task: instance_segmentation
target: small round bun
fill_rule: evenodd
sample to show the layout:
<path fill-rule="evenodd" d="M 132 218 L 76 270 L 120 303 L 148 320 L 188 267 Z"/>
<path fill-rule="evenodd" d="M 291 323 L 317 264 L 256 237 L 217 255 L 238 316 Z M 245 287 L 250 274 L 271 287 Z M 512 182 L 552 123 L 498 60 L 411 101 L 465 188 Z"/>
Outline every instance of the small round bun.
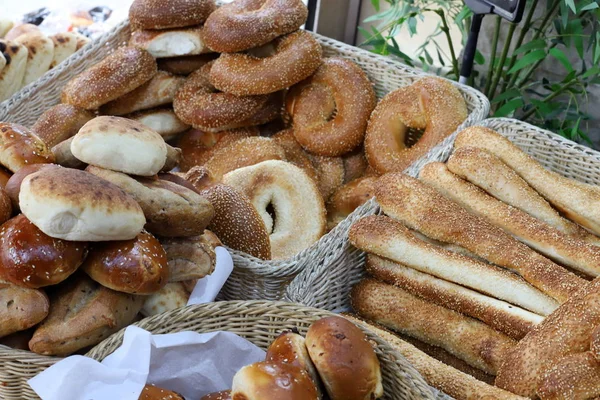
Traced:
<path fill-rule="evenodd" d="M 76 158 L 87 164 L 138 176 L 152 176 L 158 173 L 164 167 L 167 157 L 167 146 L 163 138 L 157 133 L 141 123 L 121 117 L 109 116 L 100 116 L 86 123 L 75 136 L 71 144 L 71 151 Z"/>
<path fill-rule="evenodd" d="M 106 287 L 118 291 L 133 294 L 147 295 L 157 292 L 167 284 L 169 277 L 169 271 L 167 263 L 167 257 L 165 251 L 157 239 L 147 232 L 142 232 L 133 240 L 98 243 L 91 246 L 90 252 L 82 268 L 92 279 Z"/>
<path fill-rule="evenodd" d="M 139 400 L 184 400 L 184 397 L 175 392 L 157 387 L 153 385 L 145 385 L 143 390 L 140 395 Z"/>
<path fill-rule="evenodd" d="M 331 400 L 369 400 L 383 397 L 383 390 L 381 373 L 379 361 L 372 346 L 363 332 L 351 322 L 341 317 L 333 316 L 321 319 L 312 324 L 306 335 L 306 345 L 311 358 L 317 369 Z"/>
<path fill-rule="evenodd" d="M 225 390 L 227 391 L 222 391 L 209 394 L 205 395 L 199 400 L 232 400 L 231 394 L 231 390 Z"/>
<path fill-rule="evenodd" d="M 42 169 L 49 168 L 60 168 L 60 166 L 53 164 L 32 164 L 22 168 L 10 177 L 5 186 L 5 190 L 11 200 L 12 206 L 14 210 L 20 210 L 19 201 L 19 195 L 23 179 L 29 175 L 34 173 Z"/>
<path fill-rule="evenodd" d="M 0 148 L 0 163 L 5 167 L 14 173 L 23 167 L 30 164 L 45 163 L 54 163 L 54 157 L 51 151 L 41 139 L 35 134 L 24 126 L 12 123 L 0 122 L 0 141 L 2 145 Z"/>
<path fill-rule="evenodd" d="M 237 372 L 233 379 L 232 390 L 232 399 L 255 400 L 318 400 L 318 395 L 317 390 L 312 380 L 306 371 L 293 365 L 281 363 L 259 362 L 244 367 Z"/>
<path fill-rule="evenodd" d="M 87 254 L 87 245 L 83 243 L 69 242 L 63 240 L 51 238 L 42 232 L 24 216 L 20 214 L 3 224 L 0 228 L 0 276 L 17 285 L 34 289 L 57 284 L 63 281 L 78 269 Z"/>
<path fill-rule="evenodd" d="M 55 238 L 76 241 L 96 241 L 127 240 L 135 238 L 142 230 L 146 221 L 142 210 L 137 202 L 117 186 L 84 171 L 65 168 L 45 168 L 24 178 L 19 195 L 19 204 L 23 213 L 44 233 Z"/>
<path fill-rule="evenodd" d="M 185 27 L 195 25 L 202 24 L 215 9 L 216 7 L 214 0 L 172 0 L 168 1 L 158 0 L 135 0 L 129 8 L 129 18 L 133 29 L 147 29 L 158 30 L 170 28 Z"/>

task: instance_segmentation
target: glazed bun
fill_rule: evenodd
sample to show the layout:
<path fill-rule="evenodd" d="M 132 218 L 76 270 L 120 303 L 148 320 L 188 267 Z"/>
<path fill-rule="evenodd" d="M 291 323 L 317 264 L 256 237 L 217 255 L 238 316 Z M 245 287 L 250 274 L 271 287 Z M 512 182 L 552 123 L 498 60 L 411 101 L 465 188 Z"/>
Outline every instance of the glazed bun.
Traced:
<path fill-rule="evenodd" d="M 24 215 L 44 233 L 54 238 L 76 241 L 104 241 L 133 239 L 141 232 L 146 221 L 142 210 L 137 202 L 117 186 L 86 172 L 67 168 L 45 168 L 24 178 L 19 195 L 19 204 Z"/>
<path fill-rule="evenodd" d="M 237 372 L 233 379 L 232 394 L 232 399 L 257 400 L 318 400 L 318 395 L 317 390 L 312 380 L 306 371 L 302 369 L 292 365 L 281 363 L 259 362 L 244 367 Z"/>
<path fill-rule="evenodd" d="M 225 390 L 227 391 L 222 391 L 209 394 L 205 395 L 199 400 L 232 400 L 231 394 L 231 390 Z"/>
<path fill-rule="evenodd" d="M 167 284 L 169 277 L 169 270 L 165 251 L 157 239 L 147 232 L 142 232 L 134 239 L 130 240 L 99 243 L 92 245 L 88 256 L 82 268 L 92 279 L 106 287 L 121 292 L 145 295 L 157 292 Z"/>
<path fill-rule="evenodd" d="M 11 172 L 0 166 L 0 186 L 1 188 L 5 188 L 8 181 L 12 176 L 13 175 Z"/>
<path fill-rule="evenodd" d="M 0 188 L 0 224 L 2 224 L 10 219 L 12 215 L 13 209 L 11 204 L 11 200 L 9 196 L 5 190 Z"/>
<path fill-rule="evenodd" d="M 317 369 L 331 400 L 369 400 L 383 397 L 383 390 L 381 373 L 379 361 L 372 347 L 364 333 L 351 322 L 341 317 L 333 316 L 321 319 L 312 324 L 306 335 L 306 345 L 311 358 Z"/>
<path fill-rule="evenodd" d="M 22 168 L 10 177 L 5 186 L 5 190 L 11 200 L 12 206 L 14 210 L 19 210 L 19 195 L 21 186 L 23 179 L 29 175 L 34 173 L 42 169 L 49 168 L 61 168 L 57 165 L 53 164 L 32 164 Z"/>
<path fill-rule="evenodd" d="M 167 146 L 162 137 L 157 133 L 141 123 L 124 118 L 111 116 L 100 116 L 86 123 L 75 136 L 71 144 L 71 151 L 76 158 L 88 164 L 133 175 L 146 176 L 152 176 L 158 173 L 164 167 L 167 157 Z"/>
<path fill-rule="evenodd" d="M 148 29 L 157 30 L 169 28 L 183 27 L 202 24 L 215 9 L 216 7 L 214 0 L 171 0 L 167 2 L 159 0 L 135 0 L 129 9 L 129 18 L 133 29 Z"/>
<path fill-rule="evenodd" d="M 69 242 L 47 236 L 28 220 L 24 215 L 20 214 L 3 224 L 0 228 L 0 275 L 4 279 L 17 285 L 29 288 L 39 288 L 60 283 L 77 270 L 84 260 L 87 253 L 87 247 L 86 243 Z"/>
<path fill-rule="evenodd" d="M 16 124 L 0 122 L 0 142 L 3 144 L 0 148 L 0 163 L 5 167 L 14 173 L 26 165 L 40 163 L 50 163 L 54 162 L 54 157 L 51 151 L 41 139 L 31 131 L 23 126 Z"/>
<path fill-rule="evenodd" d="M 139 400 L 184 400 L 183 396 L 182 396 L 175 392 L 157 387 L 153 385 L 145 385 L 144 389 L 140 395 Z"/>

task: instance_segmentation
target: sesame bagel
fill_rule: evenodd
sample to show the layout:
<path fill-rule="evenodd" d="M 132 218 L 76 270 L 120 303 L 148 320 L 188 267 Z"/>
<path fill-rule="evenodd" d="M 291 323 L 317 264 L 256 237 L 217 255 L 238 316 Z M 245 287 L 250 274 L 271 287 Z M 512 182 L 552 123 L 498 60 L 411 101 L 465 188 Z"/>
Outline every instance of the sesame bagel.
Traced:
<path fill-rule="evenodd" d="M 271 41 L 277 37 L 297 30 L 306 21 L 308 14 L 308 9 L 301 0 L 238 0 L 219 8 L 209 16 L 205 23 L 206 35 L 205 41 L 212 50 L 223 53 L 230 53 L 237 52 L 260 46 Z"/>
<path fill-rule="evenodd" d="M 191 26 L 203 23 L 216 8 L 214 0 L 172 0 L 167 2 L 160 0 L 135 0 L 132 4 L 129 10 L 129 18 L 133 29 L 162 29 Z"/>
<path fill-rule="evenodd" d="M 335 112 L 332 116 L 325 112 L 321 112 L 319 103 L 296 101 L 291 114 L 293 122 L 295 136 L 299 143 L 310 152 L 325 156 L 339 156 L 357 148 L 363 141 L 368 120 L 376 104 L 376 97 L 373 88 L 366 75 L 355 63 L 339 57 L 327 58 L 313 76 L 301 84 L 303 88 L 295 94 L 301 98 L 306 90 L 314 86 L 325 86 L 330 88 L 335 104 Z"/>
<path fill-rule="evenodd" d="M 412 85 L 395 90 L 384 97 L 379 103 L 370 117 L 365 138 L 365 153 L 370 166 L 381 174 L 393 171 L 403 171 L 419 158 L 423 156 L 433 147 L 456 130 L 467 117 L 467 109 L 465 101 L 460 92 L 448 81 L 438 78 L 428 77 L 419 80 Z M 411 148 L 405 144 L 411 129 L 424 130 L 422 137 Z"/>
<path fill-rule="evenodd" d="M 274 43 L 274 53 L 265 57 L 258 57 L 248 54 L 237 53 L 233 54 L 222 54 L 215 62 L 210 71 L 210 81 L 218 90 L 240 96 L 267 94 L 279 91 L 289 87 L 312 75 L 321 63 L 322 49 L 318 41 L 309 33 L 305 31 L 298 31 L 277 39 Z"/>

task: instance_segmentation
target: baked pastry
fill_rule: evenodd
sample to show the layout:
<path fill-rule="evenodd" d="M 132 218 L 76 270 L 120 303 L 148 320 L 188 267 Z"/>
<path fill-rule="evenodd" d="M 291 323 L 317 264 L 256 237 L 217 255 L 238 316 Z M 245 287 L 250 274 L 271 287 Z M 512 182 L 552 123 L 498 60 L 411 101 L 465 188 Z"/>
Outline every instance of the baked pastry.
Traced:
<path fill-rule="evenodd" d="M 55 161 L 52 153 L 42 140 L 33 132 L 21 125 L 10 123 L 0 122 L 0 143 L 2 143 L 0 151 L 0 163 L 5 167 L 14 173 L 23 167 L 29 164 L 44 163 L 51 163 Z"/>
<path fill-rule="evenodd" d="M 53 154 L 55 159 L 55 163 L 63 167 L 75 169 L 84 169 L 88 165 L 74 156 L 71 150 L 71 144 L 75 137 L 71 137 L 65 140 L 54 146 L 51 150 Z"/>
<path fill-rule="evenodd" d="M 175 282 L 199 279 L 211 274 L 214 270 L 216 265 L 216 255 L 213 246 L 209 243 L 204 235 L 199 236 L 170 238 L 162 238 L 160 242 L 165 251 L 169 272 L 169 282 Z"/>
<path fill-rule="evenodd" d="M 204 42 L 203 27 L 200 26 L 185 28 L 176 28 L 165 30 L 142 30 L 133 32 L 129 42 L 130 46 L 141 48 L 147 51 L 155 58 L 159 58 L 195 55 L 212 52 Z"/>
<path fill-rule="evenodd" d="M 25 216 L 43 232 L 52 237 L 68 240 L 81 241 L 105 241 L 133 239 L 141 232 L 146 222 L 143 211 L 135 200 L 117 186 L 86 172 L 67 168 L 46 168 L 25 177 L 21 185 L 19 200 L 21 210 Z M 100 198 L 97 193 L 101 193 Z"/>
<path fill-rule="evenodd" d="M 215 53 L 207 53 L 198 55 L 163 58 L 157 60 L 159 70 L 162 70 L 173 74 L 186 76 L 199 69 L 209 62 L 219 57 L 219 54 Z"/>
<path fill-rule="evenodd" d="M 180 395 L 175 392 L 157 387 L 153 385 L 145 385 L 143 390 L 140 395 L 139 400 L 184 400 L 183 396 Z"/>
<path fill-rule="evenodd" d="M 45 111 L 37 120 L 31 129 L 49 148 L 51 148 L 75 135 L 83 126 L 95 116 L 93 113 L 78 107 L 67 104 L 58 104 Z"/>
<path fill-rule="evenodd" d="M 159 134 L 166 141 L 172 140 L 180 133 L 187 131 L 191 127 L 180 120 L 171 108 L 159 108 L 141 111 L 126 115 L 125 118 L 138 122 L 144 125 Z"/>
<path fill-rule="evenodd" d="M 0 101 L 3 101 L 9 98 L 20 89 L 26 70 L 26 66 L 28 55 L 28 51 L 26 47 L 18 43 L 5 40 L 0 40 L 0 52 L 2 52 L 5 60 L 5 66 L 0 72 Z"/>
<path fill-rule="evenodd" d="M 3 36 L 5 40 L 9 40 L 11 41 L 25 34 L 30 33 L 42 33 L 37 25 L 27 23 L 25 24 L 21 24 L 13 26 L 8 32 Z"/>
<path fill-rule="evenodd" d="M 227 391 L 222 391 L 209 394 L 205 395 L 199 400 L 232 400 L 231 394 L 231 390 L 225 390 Z"/>
<path fill-rule="evenodd" d="M 336 226 L 352 213 L 356 209 L 375 196 L 375 185 L 378 178 L 375 176 L 364 176 L 346 184 L 338 189 L 329 199 L 327 203 L 327 209 L 328 229 L 332 229 Z"/>
<path fill-rule="evenodd" d="M 22 35 L 13 41 L 26 47 L 28 51 L 26 66 L 21 86 L 25 86 L 33 82 L 47 72 L 51 67 L 54 55 L 54 44 L 51 39 L 37 32 L 32 32 Z"/>
<path fill-rule="evenodd" d="M 48 298 L 44 292 L 40 290 L 24 288 L 0 280 L 0 337 L 2 337 L 31 328 L 47 317 L 49 310 L 49 302 Z"/>
<path fill-rule="evenodd" d="M 57 66 L 77 51 L 77 46 L 80 39 L 76 34 L 69 32 L 61 32 L 63 33 L 58 33 L 51 36 L 50 37 L 54 45 L 53 58 L 49 68 L 54 68 Z"/>
<path fill-rule="evenodd" d="M 190 294 L 183 283 L 179 282 L 173 282 L 167 284 L 160 290 L 146 297 L 141 313 L 147 317 L 157 315 L 172 310 L 186 306 L 190 296 Z"/>
<path fill-rule="evenodd" d="M 216 7 L 214 0 L 172 0 L 167 3 L 159 0 L 135 0 L 131 5 L 129 9 L 129 17 L 133 29 L 153 29 L 157 30 L 202 24 L 214 10 Z"/>
<path fill-rule="evenodd" d="M 571 398 L 572 399 L 591 399 L 600 396 L 600 363 L 591 352 L 587 351 L 586 352 L 570 354 L 557 361 L 545 374 L 541 383 L 537 390 L 537 394 L 542 400 Z"/>
<path fill-rule="evenodd" d="M 38 171 L 42 169 L 49 168 L 60 168 L 55 164 L 32 164 L 24 167 L 20 169 L 14 174 L 10 177 L 6 183 L 4 190 L 10 199 L 13 211 L 17 211 L 20 209 L 19 202 L 19 196 L 22 182 L 25 177 Z"/>

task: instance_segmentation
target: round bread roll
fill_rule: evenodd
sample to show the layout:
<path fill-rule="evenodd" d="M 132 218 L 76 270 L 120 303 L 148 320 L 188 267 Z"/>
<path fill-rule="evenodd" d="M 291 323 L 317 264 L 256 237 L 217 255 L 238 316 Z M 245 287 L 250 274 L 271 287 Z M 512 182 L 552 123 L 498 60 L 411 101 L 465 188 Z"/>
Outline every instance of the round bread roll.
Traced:
<path fill-rule="evenodd" d="M 29 175 L 38 171 L 42 169 L 49 168 L 61 168 L 55 164 L 32 164 L 22 168 L 10 177 L 5 186 L 5 190 L 10 199 L 12 205 L 12 209 L 16 211 L 20 209 L 19 202 L 19 195 L 23 179 Z"/>
<path fill-rule="evenodd" d="M 83 109 L 69 104 L 58 104 L 44 112 L 38 119 L 31 130 L 40 137 L 49 148 L 51 148 L 75 135 L 87 122 L 94 118 L 94 114 L 89 111 Z"/>
<path fill-rule="evenodd" d="M 291 364 L 264 362 L 259 362 L 244 367 L 237 372 L 233 379 L 232 390 L 232 399 L 257 400 L 318 400 L 318 394 L 315 385 L 306 371 Z"/>
<path fill-rule="evenodd" d="M 132 47 L 122 47 L 97 64 L 86 70 L 69 81 L 63 89 L 61 97 L 62 102 L 90 110 L 94 110 L 107 103 L 137 88 L 152 78 L 157 72 L 157 64 L 152 55 L 145 50 Z"/>
<path fill-rule="evenodd" d="M 92 245 L 88 256 L 82 268 L 92 279 L 106 287 L 118 291 L 133 294 L 139 294 L 143 295 L 155 293 L 161 289 L 167 284 L 169 277 L 169 272 L 166 253 L 158 240 L 147 232 L 142 232 L 134 239 L 130 240 L 99 243 Z"/>
<path fill-rule="evenodd" d="M 129 8 L 129 18 L 133 29 L 151 29 L 156 30 L 188 26 L 202 24 L 215 9 L 216 7 L 214 0 L 172 0 L 167 2 L 160 0 L 135 0 Z"/>
<path fill-rule="evenodd" d="M 157 133 L 141 123 L 124 118 L 111 116 L 100 116 L 86 123 L 75 136 L 71 144 L 71 151 L 76 158 L 88 164 L 133 175 L 146 176 L 156 175 L 164 167 L 167 157 L 167 146 L 163 138 Z"/>
<path fill-rule="evenodd" d="M 127 240 L 135 238 L 142 230 L 146 221 L 142 210 L 137 202 L 117 186 L 84 171 L 64 168 L 45 168 L 24 178 L 19 195 L 19 204 L 23 214 L 44 233 L 55 238 L 76 241 L 96 241 Z"/>
<path fill-rule="evenodd" d="M 87 245 L 83 243 L 69 242 L 63 240 L 51 238 L 42 232 L 24 216 L 20 214 L 3 224 L 0 228 L 0 276 L 17 285 L 30 288 L 39 288 L 60 283 L 77 270 L 84 260 L 87 253 Z"/>
<path fill-rule="evenodd" d="M 145 385 L 140 395 L 139 400 L 184 400 L 184 397 L 175 392 L 157 387 L 153 385 Z"/>
<path fill-rule="evenodd" d="M 372 347 L 364 333 L 351 322 L 341 317 L 333 316 L 321 319 L 312 324 L 306 335 L 306 345 L 311 358 L 318 371 L 331 400 L 368 400 L 383 397 L 383 390 L 381 373 L 379 361 Z"/>
<path fill-rule="evenodd" d="M 0 188 L 0 225 L 7 221 L 11 218 L 13 212 L 13 208 L 12 206 L 10 197 L 4 189 Z"/>
<path fill-rule="evenodd" d="M 54 157 L 51 151 L 39 137 L 28 129 L 21 125 L 9 123 L 0 123 L 0 141 L 2 145 L 0 148 L 0 163 L 5 167 L 14 173 L 23 167 L 29 164 L 46 163 L 50 163 L 54 162 Z"/>
<path fill-rule="evenodd" d="M 225 390 L 227 391 L 222 391 L 209 394 L 205 395 L 199 400 L 232 400 L 231 394 L 231 390 Z"/>

